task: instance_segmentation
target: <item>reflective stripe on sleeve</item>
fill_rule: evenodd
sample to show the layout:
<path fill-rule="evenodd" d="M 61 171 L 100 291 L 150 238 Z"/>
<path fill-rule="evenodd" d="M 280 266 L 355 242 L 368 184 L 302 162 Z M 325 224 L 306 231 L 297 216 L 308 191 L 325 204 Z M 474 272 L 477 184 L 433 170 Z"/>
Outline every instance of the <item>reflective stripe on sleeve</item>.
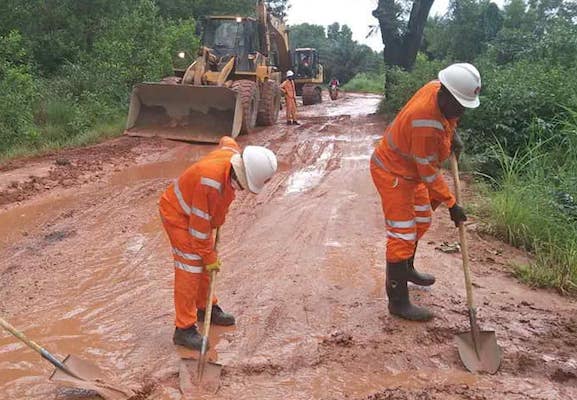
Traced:
<path fill-rule="evenodd" d="M 222 150 L 228 150 L 232 151 L 237 154 L 240 154 L 240 151 L 235 148 L 227 146 L 223 146 L 219 149 Z"/>
<path fill-rule="evenodd" d="M 418 120 L 413 120 L 411 123 L 412 127 L 417 128 L 428 127 L 433 128 L 444 131 L 444 127 L 442 123 L 439 121 L 435 120 L 421 119 L 416 119 Z"/>
<path fill-rule="evenodd" d="M 200 182 L 202 184 L 213 188 L 220 192 L 222 187 L 221 183 L 215 180 L 210 178 L 202 177 Z"/>
<path fill-rule="evenodd" d="M 209 238 L 209 233 L 205 233 L 197 231 L 192 228 L 189 228 L 189 233 L 196 238 L 201 240 L 205 240 Z"/>
<path fill-rule="evenodd" d="M 425 157 L 420 157 L 414 156 L 415 161 L 420 164 L 427 165 L 431 163 L 433 161 L 437 160 L 438 156 L 436 154 Z"/>
<path fill-rule="evenodd" d="M 417 224 L 430 224 L 432 222 L 432 218 L 430 217 L 416 217 L 415 219 Z"/>
<path fill-rule="evenodd" d="M 190 215 L 191 211 L 190 207 L 188 205 L 185 201 L 184 199 L 178 183 L 178 179 L 176 179 L 173 185 L 175 194 L 177 198 L 179 204 L 181 208 L 184 212 L 185 214 Z"/>
<path fill-rule="evenodd" d="M 415 211 L 424 212 L 431 210 L 431 206 L 429 205 L 415 205 L 414 207 Z"/>
<path fill-rule="evenodd" d="M 407 241 L 416 241 L 416 233 L 409 233 L 405 234 L 388 231 L 387 232 L 387 236 L 393 238 L 399 239 Z"/>
<path fill-rule="evenodd" d="M 190 214 L 193 214 L 199 217 L 208 221 L 210 221 L 211 217 L 209 214 L 195 207 L 192 207 L 191 210 Z"/>
<path fill-rule="evenodd" d="M 429 183 L 433 183 L 437 177 L 438 176 L 438 172 L 436 172 L 432 175 L 425 176 L 421 176 L 421 178 L 424 182 Z"/>
<path fill-rule="evenodd" d="M 189 260 L 193 260 L 197 261 L 198 260 L 202 260 L 202 257 L 197 254 L 193 253 L 185 253 L 176 248 L 173 248 L 173 253 L 185 259 Z"/>
<path fill-rule="evenodd" d="M 192 266 L 176 261 L 174 263 L 175 267 L 190 273 L 202 273 L 203 271 L 203 267 L 196 266 Z"/>
<path fill-rule="evenodd" d="M 394 228 L 409 228 L 413 227 L 417 224 L 416 223 L 415 219 L 408 220 L 402 221 L 397 221 L 386 219 L 386 224 L 391 227 Z"/>

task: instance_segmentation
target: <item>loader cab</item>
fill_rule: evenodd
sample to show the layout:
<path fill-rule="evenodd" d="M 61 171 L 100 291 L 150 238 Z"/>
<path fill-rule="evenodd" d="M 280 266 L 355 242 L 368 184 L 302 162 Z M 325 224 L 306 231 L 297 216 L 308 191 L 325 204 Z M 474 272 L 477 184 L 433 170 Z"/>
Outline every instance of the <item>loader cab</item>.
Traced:
<path fill-rule="evenodd" d="M 297 78 L 312 78 L 316 77 L 318 69 L 319 63 L 318 54 L 316 49 L 308 48 L 297 48 L 295 50 L 294 59 L 293 63 L 295 67 L 295 73 Z"/>
<path fill-rule="evenodd" d="M 218 64 L 219 68 L 225 64 L 232 56 L 237 56 L 236 70 L 239 72 L 254 72 L 256 67 L 256 63 L 259 53 L 262 54 L 259 27 L 257 21 L 252 18 L 230 17 L 211 17 L 206 20 L 202 42 L 204 46 L 213 49 L 213 53 L 219 58 Z"/>

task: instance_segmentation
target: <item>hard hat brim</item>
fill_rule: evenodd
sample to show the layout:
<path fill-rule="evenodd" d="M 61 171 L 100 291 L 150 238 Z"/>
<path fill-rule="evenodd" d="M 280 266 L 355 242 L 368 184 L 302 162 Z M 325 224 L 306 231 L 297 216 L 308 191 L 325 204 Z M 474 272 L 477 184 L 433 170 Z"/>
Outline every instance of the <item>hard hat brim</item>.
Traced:
<path fill-rule="evenodd" d="M 480 100 L 478 95 L 473 99 L 465 98 L 448 83 L 445 75 L 447 71 L 441 70 L 438 74 L 438 78 L 441 83 L 446 87 L 453 96 L 463 107 L 468 108 L 472 108 L 470 109 L 477 108 L 480 104 Z"/>

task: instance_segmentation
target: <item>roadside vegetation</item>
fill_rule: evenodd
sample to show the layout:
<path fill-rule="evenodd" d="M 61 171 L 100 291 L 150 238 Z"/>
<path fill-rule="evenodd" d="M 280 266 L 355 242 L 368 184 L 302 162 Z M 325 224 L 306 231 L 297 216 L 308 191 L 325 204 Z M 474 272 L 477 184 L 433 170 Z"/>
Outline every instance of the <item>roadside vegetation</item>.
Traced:
<path fill-rule="evenodd" d="M 384 73 L 359 73 L 343 86 L 343 89 L 348 91 L 355 92 L 367 93 L 384 94 L 384 83 L 385 77 Z"/>
<path fill-rule="evenodd" d="M 394 114 L 420 86 L 432 79 L 441 68 L 453 62 L 473 62 L 482 73 L 481 107 L 466 113 L 460 126 L 467 148 L 468 163 L 479 178 L 479 187 L 485 190 L 487 201 L 479 211 L 481 219 L 488 221 L 490 232 L 516 246 L 526 249 L 534 254 L 534 264 L 514 266 L 516 275 L 531 285 L 556 288 L 563 292 L 577 294 L 577 27 L 577 7 L 574 2 L 542 0 L 533 1 L 511 0 L 502 10 L 488 1 L 463 0 L 453 2 L 448 16 L 429 19 L 425 32 L 422 49 L 411 72 L 389 67 L 386 73 L 386 97 L 381 106 L 381 112 Z"/>

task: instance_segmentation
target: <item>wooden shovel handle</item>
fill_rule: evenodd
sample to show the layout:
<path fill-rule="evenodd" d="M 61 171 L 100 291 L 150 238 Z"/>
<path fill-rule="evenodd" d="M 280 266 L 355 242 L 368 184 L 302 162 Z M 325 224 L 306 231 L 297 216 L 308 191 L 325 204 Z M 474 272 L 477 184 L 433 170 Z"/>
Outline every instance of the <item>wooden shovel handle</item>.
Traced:
<path fill-rule="evenodd" d="M 467 304 L 469 309 L 474 310 L 475 306 L 473 296 L 471 279 L 469 265 L 469 257 L 465 226 L 462 221 L 459 225 L 459 233 L 463 266 L 465 280 L 467 299 Z M 457 159 L 454 153 L 450 157 L 451 166 L 455 188 L 455 193 L 457 204 L 462 205 L 461 182 L 460 183 L 458 163 Z"/>
<path fill-rule="evenodd" d="M 0 325 L 2 327 L 35 351 L 42 355 L 44 350 L 41 346 L 26 337 L 23 333 L 19 331 L 4 319 L 0 317 Z"/>

